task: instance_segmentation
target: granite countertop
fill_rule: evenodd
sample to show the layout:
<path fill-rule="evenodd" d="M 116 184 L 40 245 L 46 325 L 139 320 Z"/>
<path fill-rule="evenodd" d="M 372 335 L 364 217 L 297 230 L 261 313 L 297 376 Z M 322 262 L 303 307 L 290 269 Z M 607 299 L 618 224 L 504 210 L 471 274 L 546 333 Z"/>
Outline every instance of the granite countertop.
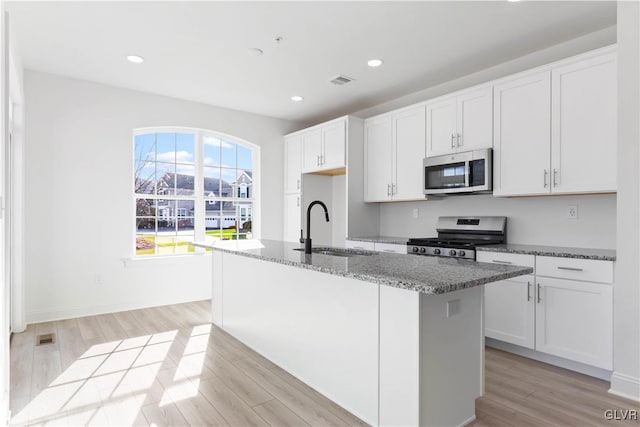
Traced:
<path fill-rule="evenodd" d="M 616 250 L 580 248 L 534 245 L 512 244 L 502 244 L 500 245 L 489 245 L 476 247 L 477 251 L 501 252 L 521 254 L 527 254 L 541 256 L 545 256 L 599 260 L 616 261 Z"/>
<path fill-rule="evenodd" d="M 368 242 L 382 243 L 395 244 L 406 244 L 409 238 L 405 237 L 389 236 L 367 236 L 363 237 L 349 237 L 345 240 Z"/>
<path fill-rule="evenodd" d="M 480 263 L 469 260 L 365 251 L 354 251 L 362 254 L 350 257 L 343 257 L 319 254 L 306 255 L 301 251 L 293 250 L 302 246 L 298 244 L 272 240 L 242 240 L 238 241 L 191 242 L 192 245 L 253 258 L 360 280 L 414 291 L 427 294 L 441 294 L 518 276 L 533 273 L 533 268 L 498 264 Z M 346 249 L 335 248 L 340 252 Z"/>

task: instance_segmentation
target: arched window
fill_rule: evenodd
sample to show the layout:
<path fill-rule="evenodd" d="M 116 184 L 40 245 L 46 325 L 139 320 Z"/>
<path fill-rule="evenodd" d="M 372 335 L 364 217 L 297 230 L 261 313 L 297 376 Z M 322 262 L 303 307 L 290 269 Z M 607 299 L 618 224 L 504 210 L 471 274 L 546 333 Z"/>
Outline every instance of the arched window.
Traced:
<path fill-rule="evenodd" d="M 188 242 L 205 240 L 208 236 L 219 239 L 250 239 L 256 237 L 255 216 L 257 206 L 255 177 L 259 158 L 259 147 L 233 137 L 209 131 L 180 128 L 155 128 L 134 130 L 134 186 L 135 208 L 135 254 L 139 256 L 176 254 L 196 251 Z"/>

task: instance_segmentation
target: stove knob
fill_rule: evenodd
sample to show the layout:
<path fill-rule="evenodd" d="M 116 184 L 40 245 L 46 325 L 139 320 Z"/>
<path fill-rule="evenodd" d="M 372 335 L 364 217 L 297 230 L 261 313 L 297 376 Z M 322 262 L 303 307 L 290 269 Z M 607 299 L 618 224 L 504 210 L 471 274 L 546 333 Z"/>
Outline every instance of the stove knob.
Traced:
<path fill-rule="evenodd" d="M 412 250 L 412 252 L 417 253 L 419 250 L 419 248 L 417 247 L 413 247 Z"/>
<path fill-rule="evenodd" d="M 460 257 L 464 257 L 465 255 L 465 251 L 461 251 L 463 250 L 459 251 L 459 255 Z"/>
<path fill-rule="evenodd" d="M 422 254 L 426 253 L 426 248 L 422 247 L 424 248 L 420 248 L 420 253 L 424 253 Z"/>
<path fill-rule="evenodd" d="M 450 256 L 456 256 L 456 251 L 454 250 L 450 250 L 449 253 Z"/>
<path fill-rule="evenodd" d="M 441 250 L 436 248 L 435 250 L 434 248 L 434 253 L 435 255 L 439 255 L 441 252 Z"/>

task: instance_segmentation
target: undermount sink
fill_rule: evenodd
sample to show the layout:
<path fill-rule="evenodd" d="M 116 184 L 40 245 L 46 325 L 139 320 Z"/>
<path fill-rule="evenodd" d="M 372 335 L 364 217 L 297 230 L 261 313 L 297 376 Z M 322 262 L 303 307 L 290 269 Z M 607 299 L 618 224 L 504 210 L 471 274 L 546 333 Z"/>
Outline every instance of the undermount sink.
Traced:
<path fill-rule="evenodd" d="M 361 250 L 343 248 L 321 247 L 312 248 L 312 253 L 342 257 L 362 256 L 366 256 L 373 255 L 374 252 L 365 251 Z M 304 251 L 304 248 L 295 248 L 292 250 L 300 251 Z"/>

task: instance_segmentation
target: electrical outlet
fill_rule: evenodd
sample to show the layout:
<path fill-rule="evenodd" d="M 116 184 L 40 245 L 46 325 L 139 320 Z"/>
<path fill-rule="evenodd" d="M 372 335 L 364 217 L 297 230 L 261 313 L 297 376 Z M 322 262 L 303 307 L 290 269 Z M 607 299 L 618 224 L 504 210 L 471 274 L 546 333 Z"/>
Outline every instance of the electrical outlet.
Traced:
<path fill-rule="evenodd" d="M 419 217 L 419 208 L 414 208 L 413 211 L 412 215 L 413 219 L 418 219 Z"/>
<path fill-rule="evenodd" d="M 576 205 L 569 205 L 567 209 L 567 218 L 570 219 L 578 219 L 578 206 Z"/>
<path fill-rule="evenodd" d="M 446 311 L 446 317 L 448 318 L 456 315 L 459 314 L 460 310 L 460 299 L 454 299 L 456 300 L 449 301 L 447 302 Z"/>

